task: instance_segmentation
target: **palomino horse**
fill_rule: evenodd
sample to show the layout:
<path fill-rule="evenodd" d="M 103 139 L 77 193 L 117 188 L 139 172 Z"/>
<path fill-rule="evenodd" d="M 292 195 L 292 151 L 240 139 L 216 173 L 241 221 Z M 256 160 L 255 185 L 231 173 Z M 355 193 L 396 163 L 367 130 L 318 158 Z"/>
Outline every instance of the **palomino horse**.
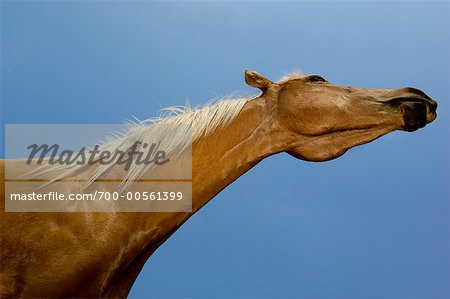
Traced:
<path fill-rule="evenodd" d="M 176 116 L 175 120 L 184 120 L 193 125 L 195 133 L 192 149 L 192 212 L 128 213 L 4 213 L 4 194 L 2 202 L 1 229 L 1 296 L 9 297 L 126 297 L 142 267 L 151 254 L 181 226 L 190 217 L 227 186 L 266 157 L 282 152 L 286 152 L 297 158 L 310 161 L 325 161 L 339 157 L 352 147 L 367 143 L 394 130 L 414 131 L 425 126 L 436 118 L 437 103 L 420 90 L 409 87 L 393 90 L 336 86 L 317 75 L 289 75 L 275 83 L 255 72 L 245 71 L 245 80 L 250 86 L 261 89 L 262 95 L 250 100 L 239 99 L 223 101 L 195 110 L 188 110 Z M 2 160 L 2 179 L 5 180 L 4 165 Z M 1 193 L 5 193 L 3 185 Z"/>

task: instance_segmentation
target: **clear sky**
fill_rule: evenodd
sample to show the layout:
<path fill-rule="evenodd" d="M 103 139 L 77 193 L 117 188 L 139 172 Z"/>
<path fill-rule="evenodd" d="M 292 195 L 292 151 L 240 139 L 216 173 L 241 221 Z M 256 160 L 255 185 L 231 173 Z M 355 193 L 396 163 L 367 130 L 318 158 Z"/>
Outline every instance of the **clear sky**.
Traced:
<path fill-rule="evenodd" d="M 231 185 L 191 219 L 151 257 L 132 289 L 130 297 L 192 297 L 403 298 L 450 298 L 450 133 L 450 2 L 355 2 L 173 2 L 3 1 L 1 16 L 2 125 L 6 123 L 121 123 L 132 116 L 145 118 L 156 115 L 158 109 L 169 105 L 185 103 L 187 97 L 195 106 L 215 97 L 237 91 L 254 92 L 243 81 L 243 69 L 253 69 L 275 80 L 287 72 L 300 67 L 305 73 L 318 73 L 337 84 L 365 87 L 395 88 L 413 86 L 423 90 L 439 102 L 437 121 L 415 133 L 395 132 L 367 145 L 353 149 L 339 159 L 323 163 L 307 163 L 283 154 L 269 158 Z"/>

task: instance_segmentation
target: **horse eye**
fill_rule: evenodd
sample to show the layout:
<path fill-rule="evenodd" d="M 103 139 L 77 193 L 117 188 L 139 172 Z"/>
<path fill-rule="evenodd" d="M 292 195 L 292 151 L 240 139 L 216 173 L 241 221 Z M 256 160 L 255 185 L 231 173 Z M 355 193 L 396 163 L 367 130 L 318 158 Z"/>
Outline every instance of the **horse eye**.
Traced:
<path fill-rule="evenodd" d="M 327 83 L 328 81 L 322 77 L 317 75 L 313 75 L 308 78 L 308 82 L 317 83 Z"/>

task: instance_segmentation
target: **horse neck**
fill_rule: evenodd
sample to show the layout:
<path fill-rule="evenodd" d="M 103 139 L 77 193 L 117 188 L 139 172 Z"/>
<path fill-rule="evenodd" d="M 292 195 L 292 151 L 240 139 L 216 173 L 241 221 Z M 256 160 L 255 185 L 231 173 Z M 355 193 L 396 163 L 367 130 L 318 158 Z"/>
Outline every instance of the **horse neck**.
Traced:
<path fill-rule="evenodd" d="M 284 150 L 284 145 L 271 121 L 275 111 L 269 100 L 262 96 L 246 103 L 235 119 L 227 127 L 217 130 L 207 137 L 201 139 L 194 143 L 192 164 L 193 170 L 193 196 L 192 209 L 194 213 L 197 211 L 223 189 L 266 157 Z"/>

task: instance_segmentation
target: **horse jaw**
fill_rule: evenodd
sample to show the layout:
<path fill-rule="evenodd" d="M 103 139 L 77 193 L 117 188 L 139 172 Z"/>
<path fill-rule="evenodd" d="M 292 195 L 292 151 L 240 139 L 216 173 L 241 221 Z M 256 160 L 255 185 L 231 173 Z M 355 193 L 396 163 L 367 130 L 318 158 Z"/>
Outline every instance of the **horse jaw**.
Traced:
<path fill-rule="evenodd" d="M 307 161 L 320 162 L 336 159 L 346 153 L 350 148 L 370 142 L 392 131 L 399 129 L 398 126 L 391 126 L 376 127 L 365 129 L 352 129 L 334 132 L 319 136 L 301 138 L 303 139 L 295 144 L 286 152 L 299 159 Z"/>

